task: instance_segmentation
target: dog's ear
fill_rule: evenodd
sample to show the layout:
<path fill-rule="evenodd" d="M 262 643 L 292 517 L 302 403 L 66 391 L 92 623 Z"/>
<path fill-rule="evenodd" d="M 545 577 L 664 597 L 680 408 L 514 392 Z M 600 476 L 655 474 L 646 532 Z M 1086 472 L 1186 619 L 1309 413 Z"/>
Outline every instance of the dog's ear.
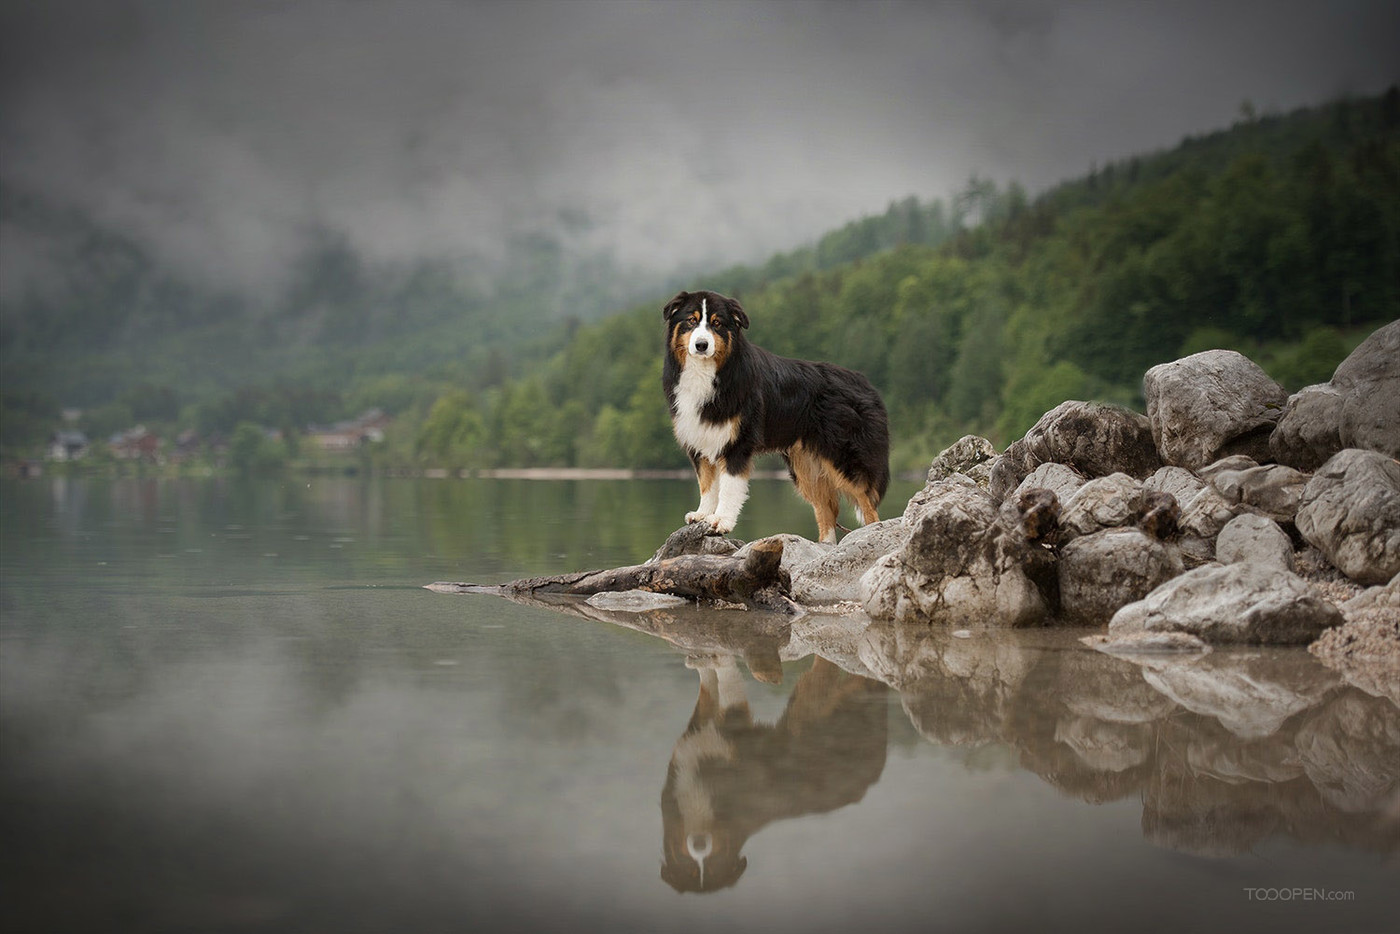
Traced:
<path fill-rule="evenodd" d="M 690 296 L 689 292 L 681 291 L 663 307 L 663 318 L 668 319 L 673 313 L 679 309 Z"/>
<path fill-rule="evenodd" d="M 726 300 L 728 311 L 743 330 L 749 328 L 749 320 L 739 301 L 731 298 Z"/>

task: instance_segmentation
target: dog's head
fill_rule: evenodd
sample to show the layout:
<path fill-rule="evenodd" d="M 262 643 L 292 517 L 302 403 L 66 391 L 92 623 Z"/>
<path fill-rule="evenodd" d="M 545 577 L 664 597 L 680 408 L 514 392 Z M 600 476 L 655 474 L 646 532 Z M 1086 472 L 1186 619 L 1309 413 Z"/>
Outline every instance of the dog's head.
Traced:
<path fill-rule="evenodd" d="M 691 357 L 713 360 L 717 366 L 722 365 L 742 337 L 741 331 L 749 326 L 749 320 L 739 302 L 711 291 L 680 292 L 662 310 L 668 327 L 668 346 L 675 359 L 683 364 Z"/>

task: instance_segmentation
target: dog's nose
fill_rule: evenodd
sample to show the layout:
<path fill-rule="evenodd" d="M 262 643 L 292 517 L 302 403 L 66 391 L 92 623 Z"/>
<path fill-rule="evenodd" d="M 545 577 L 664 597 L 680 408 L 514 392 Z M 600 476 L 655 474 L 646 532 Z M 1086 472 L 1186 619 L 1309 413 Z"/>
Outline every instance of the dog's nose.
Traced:
<path fill-rule="evenodd" d="M 695 342 L 695 349 L 697 353 L 705 353 L 708 349 L 709 345 L 707 341 L 702 339 Z"/>

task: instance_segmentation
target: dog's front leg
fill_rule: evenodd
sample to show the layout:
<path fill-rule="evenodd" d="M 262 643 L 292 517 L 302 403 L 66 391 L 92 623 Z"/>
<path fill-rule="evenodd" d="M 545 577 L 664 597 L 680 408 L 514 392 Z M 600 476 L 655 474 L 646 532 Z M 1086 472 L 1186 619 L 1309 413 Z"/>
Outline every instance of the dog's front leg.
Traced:
<path fill-rule="evenodd" d="M 716 481 L 718 469 L 714 462 L 702 457 L 697 457 L 694 462 L 701 496 L 697 509 L 686 514 L 685 519 L 687 523 L 698 520 L 713 524 L 712 520 L 716 511 L 719 498 L 719 485 Z"/>
<path fill-rule="evenodd" d="M 714 531 L 720 534 L 726 534 L 734 529 L 740 512 L 748 496 L 749 476 L 750 468 L 746 465 L 740 474 L 729 473 L 728 465 L 719 475 L 717 484 L 718 496 L 715 512 L 708 520 Z"/>

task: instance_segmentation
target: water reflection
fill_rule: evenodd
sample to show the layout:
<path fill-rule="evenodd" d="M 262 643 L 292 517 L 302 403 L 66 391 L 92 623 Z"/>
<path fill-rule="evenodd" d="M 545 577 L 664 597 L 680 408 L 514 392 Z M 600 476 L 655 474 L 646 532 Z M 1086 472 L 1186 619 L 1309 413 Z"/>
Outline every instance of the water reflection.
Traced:
<path fill-rule="evenodd" d="M 958 746 L 1002 744 L 1018 751 L 1020 764 L 1066 794 L 1097 804 L 1139 795 L 1143 803 L 1142 827 L 1145 838 L 1168 848 L 1204 855 L 1240 854 L 1276 833 L 1308 843 L 1332 841 L 1391 853 L 1400 845 L 1400 710 L 1388 698 L 1372 696 L 1346 684 L 1305 651 L 1293 649 L 1223 649 L 1204 656 L 1146 656 L 1127 660 L 1081 650 L 1052 634 L 986 631 L 961 640 L 941 630 L 900 628 L 876 623 L 861 638 L 860 657 L 876 675 L 896 689 L 913 725 L 933 743 Z"/>
<path fill-rule="evenodd" d="M 886 687 L 878 681 L 845 672 L 821 657 L 798 679 L 780 719 L 774 725 L 754 722 L 737 661 L 732 655 L 689 660 L 701 679 L 694 713 L 672 754 L 661 798 L 664 856 L 661 878 L 680 892 L 712 892 L 735 884 L 748 865 L 741 849 L 751 835 L 775 820 L 825 812 L 859 801 L 883 771 L 887 746 Z"/>
<path fill-rule="evenodd" d="M 775 820 L 826 811 L 859 801 L 882 774 L 888 733 L 879 699 L 892 687 L 917 734 L 940 747 L 1010 750 L 1021 766 L 1064 794 L 1094 805 L 1139 797 L 1143 837 L 1164 848 L 1210 857 L 1240 854 L 1277 835 L 1306 844 L 1336 843 L 1385 854 L 1400 851 L 1400 707 L 1350 685 L 1302 649 L 1222 648 L 1205 655 L 1111 656 L 1087 649 L 1063 630 L 983 630 L 962 639 L 943 629 L 871 623 L 863 617 L 810 616 L 797 621 L 755 612 L 686 608 L 638 613 L 598 610 L 575 598 L 515 598 L 657 636 L 687 652 L 700 676 L 700 692 L 689 725 L 674 749 L 662 798 L 665 862 L 661 877 L 680 891 L 711 891 L 735 884 L 747 865 L 740 851 L 747 837 Z M 761 682 L 781 683 L 782 661 L 804 658 L 819 644 L 811 669 L 796 682 L 782 718 L 772 726 L 752 722 L 740 662 Z"/>

